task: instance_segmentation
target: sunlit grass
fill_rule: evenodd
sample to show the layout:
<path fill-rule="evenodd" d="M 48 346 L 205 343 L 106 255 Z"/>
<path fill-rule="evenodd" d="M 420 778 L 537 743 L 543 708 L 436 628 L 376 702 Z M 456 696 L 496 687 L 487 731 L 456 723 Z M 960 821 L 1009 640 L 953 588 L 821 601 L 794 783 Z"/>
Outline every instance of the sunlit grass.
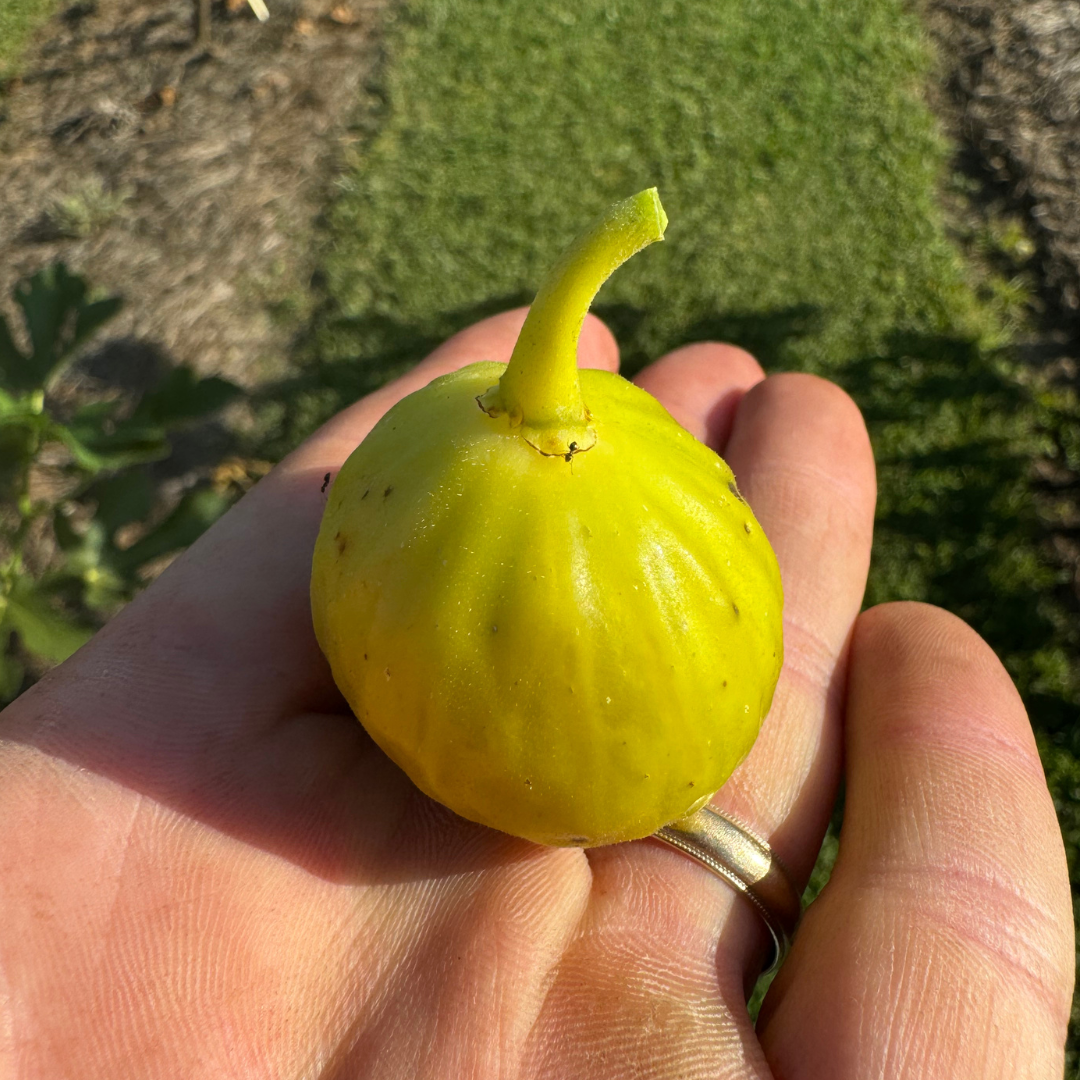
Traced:
<path fill-rule="evenodd" d="M 19 59 L 33 31 L 48 19 L 56 8 L 56 0 L 1 0 L 0 5 L 0 80 L 17 72 Z"/>

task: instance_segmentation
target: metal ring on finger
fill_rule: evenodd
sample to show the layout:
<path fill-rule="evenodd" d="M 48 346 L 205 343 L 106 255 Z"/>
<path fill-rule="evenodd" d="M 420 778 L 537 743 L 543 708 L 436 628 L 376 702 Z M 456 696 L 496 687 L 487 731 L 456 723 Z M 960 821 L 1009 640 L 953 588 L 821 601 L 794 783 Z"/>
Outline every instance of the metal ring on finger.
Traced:
<path fill-rule="evenodd" d="M 801 913 L 801 897 L 783 864 L 767 842 L 744 826 L 709 806 L 705 806 L 686 818 L 666 826 L 654 834 L 655 838 L 696 860 L 742 895 L 752 904 L 770 932 L 774 947 L 766 973 L 775 970 L 785 957 Z"/>

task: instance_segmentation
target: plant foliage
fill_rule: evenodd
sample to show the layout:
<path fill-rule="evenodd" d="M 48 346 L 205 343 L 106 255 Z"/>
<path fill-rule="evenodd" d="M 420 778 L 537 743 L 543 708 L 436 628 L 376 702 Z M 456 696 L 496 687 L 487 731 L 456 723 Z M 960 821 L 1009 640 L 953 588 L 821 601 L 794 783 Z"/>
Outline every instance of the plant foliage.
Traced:
<path fill-rule="evenodd" d="M 146 564 L 189 544 L 229 506 L 229 496 L 212 488 L 191 489 L 162 521 L 146 524 L 156 506 L 154 486 L 144 466 L 170 455 L 170 431 L 219 410 L 241 391 L 218 377 L 200 378 L 188 368 L 174 368 L 136 403 L 116 395 L 69 404 L 59 392 L 64 375 L 80 348 L 121 309 L 118 297 L 92 299 L 85 281 L 58 263 L 17 284 L 13 299 L 22 316 L 26 348 L 20 347 L 6 320 L 0 315 L 0 701 L 10 700 L 23 688 L 28 671 L 62 661 L 84 643 L 101 621 L 134 595 Z"/>

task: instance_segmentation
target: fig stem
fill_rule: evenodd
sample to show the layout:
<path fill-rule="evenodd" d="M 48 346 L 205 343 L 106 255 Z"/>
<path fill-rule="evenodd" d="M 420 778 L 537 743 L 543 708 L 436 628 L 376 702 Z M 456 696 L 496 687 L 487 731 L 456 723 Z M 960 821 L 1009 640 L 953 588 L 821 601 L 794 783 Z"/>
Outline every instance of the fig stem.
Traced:
<path fill-rule="evenodd" d="M 566 250 L 541 284 L 499 385 L 480 403 L 491 413 L 504 412 L 526 429 L 526 438 L 544 453 L 565 454 L 575 434 L 584 432 L 589 418 L 581 393 L 577 367 L 577 344 L 586 314 L 599 288 L 618 266 L 647 245 L 662 239 L 668 221 L 655 186 L 615 204 Z"/>

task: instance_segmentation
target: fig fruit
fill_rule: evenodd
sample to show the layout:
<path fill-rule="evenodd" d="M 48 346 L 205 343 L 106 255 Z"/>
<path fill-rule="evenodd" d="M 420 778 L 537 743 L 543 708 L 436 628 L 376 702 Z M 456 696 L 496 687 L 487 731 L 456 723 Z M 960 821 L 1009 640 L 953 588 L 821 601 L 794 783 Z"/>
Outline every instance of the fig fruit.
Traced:
<path fill-rule="evenodd" d="M 421 790 L 464 817 L 543 844 L 589 846 L 640 838 L 693 811 L 718 789 L 750 749 L 771 702 L 782 660 L 782 589 L 775 555 L 725 462 L 676 423 L 651 395 L 611 372 L 576 368 L 576 344 L 588 307 L 602 282 L 629 256 L 663 235 L 667 220 L 654 188 L 614 206 L 564 254 L 538 292 L 508 365 L 482 361 L 442 377 L 392 407 L 345 463 L 333 482 L 314 553 L 311 596 L 315 632 L 343 694 L 368 732 Z"/>

